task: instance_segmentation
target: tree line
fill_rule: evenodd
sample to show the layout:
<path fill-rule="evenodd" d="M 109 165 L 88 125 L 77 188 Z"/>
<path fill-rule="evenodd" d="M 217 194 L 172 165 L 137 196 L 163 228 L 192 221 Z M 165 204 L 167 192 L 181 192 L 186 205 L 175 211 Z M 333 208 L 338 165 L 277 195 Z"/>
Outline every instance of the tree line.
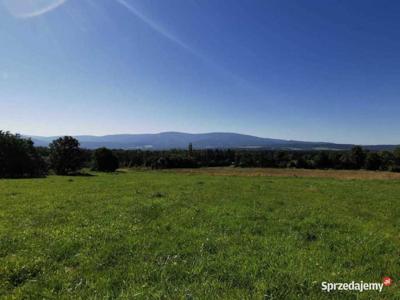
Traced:
<path fill-rule="evenodd" d="M 67 136 L 56 139 L 47 147 L 35 147 L 32 141 L 16 134 L 0 131 L 0 178 L 44 177 L 50 172 L 60 175 L 70 175 L 77 174 L 83 168 L 89 168 L 96 171 L 113 172 L 119 167 L 130 168 L 142 167 L 155 169 L 188 168 L 228 166 L 241 167 L 303 168 L 310 169 L 362 169 L 400 172 L 400 147 L 392 151 L 368 151 L 359 146 L 355 146 L 349 151 L 327 151 L 261 150 L 220 149 L 193 149 L 192 144 L 188 145 L 188 149 L 184 150 L 153 151 L 147 150 L 113 150 L 101 148 L 95 150 L 81 149 L 79 142 L 75 138 Z"/>
<path fill-rule="evenodd" d="M 51 171 L 58 175 L 71 175 L 78 174 L 81 169 L 89 166 L 92 170 L 108 172 L 114 172 L 119 166 L 118 159 L 111 150 L 104 148 L 100 148 L 94 151 L 90 151 L 80 148 L 79 142 L 74 138 L 69 136 L 61 137 L 55 140 L 47 147 L 35 147 L 31 139 L 24 138 L 17 134 L 0 131 L 0 178 L 21 178 L 42 177 L 47 175 Z"/>
<path fill-rule="evenodd" d="M 127 168 L 138 167 L 145 167 L 158 169 L 169 168 L 185 168 L 208 167 L 231 166 L 237 167 L 284 168 L 327 169 L 341 169 L 354 170 L 361 169 L 400 172 L 400 147 L 392 151 L 368 151 L 359 146 L 355 146 L 349 151 L 335 151 L 331 150 L 319 151 L 313 150 L 308 151 L 286 150 L 251 150 L 229 149 L 212 149 L 194 150 L 189 145 L 188 150 L 149 151 L 137 150 L 114 150 L 114 152 L 119 159 L 120 165 Z"/>

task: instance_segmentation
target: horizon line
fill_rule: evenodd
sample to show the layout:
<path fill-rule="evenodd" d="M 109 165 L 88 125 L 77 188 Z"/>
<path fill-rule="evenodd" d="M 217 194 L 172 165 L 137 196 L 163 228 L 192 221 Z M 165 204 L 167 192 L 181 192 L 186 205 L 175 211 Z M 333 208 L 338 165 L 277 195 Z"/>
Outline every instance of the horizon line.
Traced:
<path fill-rule="evenodd" d="M 162 132 L 138 133 L 118 133 L 98 135 L 99 134 L 70 134 L 48 135 L 27 134 L 19 133 L 14 133 L 20 135 L 24 137 L 35 138 L 52 138 L 66 136 L 71 136 L 77 138 L 87 136 L 100 138 L 109 136 L 134 135 L 152 135 L 172 133 L 181 134 L 197 135 L 206 134 L 234 134 L 254 137 L 257 138 L 279 140 L 293 142 L 319 143 L 329 144 L 346 145 L 372 146 L 395 146 L 400 145 L 400 143 L 376 143 L 372 144 L 358 143 L 340 142 L 330 141 L 318 141 L 298 139 L 273 138 L 269 137 L 259 136 L 254 134 L 226 131 L 219 131 L 199 132 L 195 133 L 191 132 L 175 131 L 160 131 Z"/>

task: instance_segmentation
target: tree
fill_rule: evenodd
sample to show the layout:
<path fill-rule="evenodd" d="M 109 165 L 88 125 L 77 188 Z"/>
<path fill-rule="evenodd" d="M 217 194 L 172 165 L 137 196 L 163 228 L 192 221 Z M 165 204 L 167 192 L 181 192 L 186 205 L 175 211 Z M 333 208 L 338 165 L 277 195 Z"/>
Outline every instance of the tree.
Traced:
<path fill-rule="evenodd" d="M 110 150 L 106 148 L 99 148 L 94 152 L 93 157 L 93 169 L 98 171 L 107 172 L 114 172 L 119 166 L 119 161 L 116 155 Z"/>
<path fill-rule="evenodd" d="M 321 151 L 314 157 L 315 167 L 318 168 L 323 169 L 328 168 L 332 165 L 331 164 L 329 157 L 327 153 L 323 151 Z"/>
<path fill-rule="evenodd" d="M 33 142 L 29 139 L 25 139 L 17 134 L 15 135 L 8 132 L 0 131 L 0 178 L 9 178 L 32 177 L 39 177 L 47 174 L 47 167 L 44 161 L 35 149 Z"/>
<path fill-rule="evenodd" d="M 389 168 L 390 171 L 399 172 L 400 172 L 400 147 L 396 147 L 398 148 L 395 148 L 392 154 L 392 164 Z"/>
<path fill-rule="evenodd" d="M 364 166 L 365 162 L 366 154 L 362 148 L 361 146 L 354 146 L 351 150 L 350 158 L 353 165 L 353 168 L 357 169 L 361 169 Z"/>
<path fill-rule="evenodd" d="M 381 153 L 380 151 L 381 163 L 381 169 L 384 170 L 391 171 L 396 168 L 395 157 L 393 153 L 389 151 L 382 151 Z"/>
<path fill-rule="evenodd" d="M 396 165 L 400 166 L 400 147 L 396 147 L 398 148 L 395 148 L 393 152 L 394 160 Z"/>
<path fill-rule="evenodd" d="M 83 157 L 83 153 L 79 146 L 80 146 L 78 140 L 70 136 L 65 136 L 59 138 L 55 140 L 49 145 L 50 151 L 49 160 L 50 158 L 50 164 L 55 173 L 59 175 L 67 175 L 75 172 L 82 168 L 84 161 Z"/>
<path fill-rule="evenodd" d="M 189 143 L 188 148 L 188 153 L 189 157 L 192 157 L 193 155 L 193 147 L 192 143 Z"/>
<path fill-rule="evenodd" d="M 308 166 L 308 165 L 305 159 L 302 156 L 298 158 L 296 164 L 296 168 L 307 168 Z"/>
<path fill-rule="evenodd" d="M 274 152 L 274 163 L 277 167 L 284 168 L 286 167 L 289 160 L 288 153 L 284 151 L 276 151 L 278 152 Z"/>
<path fill-rule="evenodd" d="M 381 158 L 378 153 L 374 152 L 369 152 L 366 157 L 365 164 L 365 168 L 368 170 L 376 170 L 380 169 L 382 162 Z"/>
<path fill-rule="evenodd" d="M 337 151 L 332 151 L 331 153 L 330 151 L 328 155 L 330 163 L 332 168 L 336 169 L 340 169 L 341 167 L 341 161 L 342 153 L 341 153 Z"/>
<path fill-rule="evenodd" d="M 351 154 L 347 152 L 344 152 L 340 157 L 340 161 L 339 168 L 342 169 L 352 169 L 354 166 L 351 158 Z"/>

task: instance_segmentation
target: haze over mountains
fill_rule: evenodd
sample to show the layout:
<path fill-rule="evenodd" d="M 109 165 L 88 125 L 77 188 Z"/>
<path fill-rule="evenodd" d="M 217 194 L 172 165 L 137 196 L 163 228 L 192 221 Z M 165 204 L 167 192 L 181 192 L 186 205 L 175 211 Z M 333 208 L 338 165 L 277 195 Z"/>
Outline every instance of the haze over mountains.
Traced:
<path fill-rule="evenodd" d="M 115 149 L 146 149 L 151 150 L 186 149 L 191 142 L 194 149 L 227 148 L 260 149 L 280 149 L 303 150 L 346 150 L 351 148 L 353 144 L 339 144 L 324 142 L 310 142 L 289 140 L 265 138 L 243 134 L 216 132 L 210 133 L 196 134 L 177 132 L 165 132 L 154 134 L 122 134 L 99 136 L 93 136 L 87 135 L 75 136 L 80 142 L 83 148 L 93 149 L 101 147 L 105 147 Z M 36 146 L 47 146 L 50 142 L 59 136 L 46 137 L 36 136 L 30 136 L 34 142 Z M 395 148 L 395 145 L 368 145 L 364 148 L 372 150 L 391 150 Z"/>

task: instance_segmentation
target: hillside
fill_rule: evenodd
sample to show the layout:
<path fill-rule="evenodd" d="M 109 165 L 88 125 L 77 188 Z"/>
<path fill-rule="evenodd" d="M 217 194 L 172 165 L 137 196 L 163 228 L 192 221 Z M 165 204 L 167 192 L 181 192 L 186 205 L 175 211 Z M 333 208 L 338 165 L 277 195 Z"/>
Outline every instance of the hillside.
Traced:
<path fill-rule="evenodd" d="M 128 149 L 181 149 L 187 148 L 188 144 L 192 142 L 194 149 L 227 148 L 239 148 L 252 149 L 256 148 L 277 149 L 304 150 L 346 150 L 351 148 L 353 144 L 339 144 L 323 142 L 311 142 L 267 138 L 235 133 L 226 133 L 220 132 L 197 134 L 174 132 L 165 132 L 154 134 L 122 134 L 99 136 L 80 135 L 76 137 L 84 148 L 93 149 L 101 147 Z M 46 146 L 58 136 L 49 137 L 31 136 L 36 146 Z M 396 147 L 393 145 L 368 145 L 364 147 L 373 150 L 391 150 Z"/>

